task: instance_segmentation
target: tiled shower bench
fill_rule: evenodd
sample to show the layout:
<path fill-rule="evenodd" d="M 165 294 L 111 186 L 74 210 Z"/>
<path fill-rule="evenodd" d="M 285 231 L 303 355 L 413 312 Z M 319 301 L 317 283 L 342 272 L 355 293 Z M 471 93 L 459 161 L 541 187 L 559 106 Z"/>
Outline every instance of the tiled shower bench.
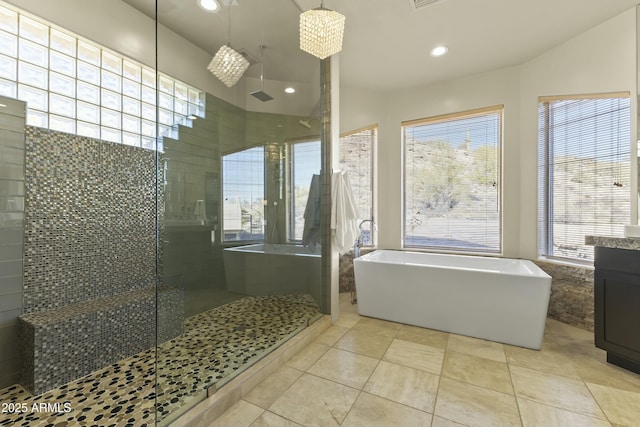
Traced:
<path fill-rule="evenodd" d="M 156 345 L 156 291 L 153 287 L 112 296 L 78 303 L 55 309 L 19 316 L 20 383 L 35 396 L 74 380 L 106 366 L 150 348 Z M 163 342 L 181 334 L 183 321 L 183 293 L 181 289 L 166 287 L 158 291 L 158 342 Z"/>

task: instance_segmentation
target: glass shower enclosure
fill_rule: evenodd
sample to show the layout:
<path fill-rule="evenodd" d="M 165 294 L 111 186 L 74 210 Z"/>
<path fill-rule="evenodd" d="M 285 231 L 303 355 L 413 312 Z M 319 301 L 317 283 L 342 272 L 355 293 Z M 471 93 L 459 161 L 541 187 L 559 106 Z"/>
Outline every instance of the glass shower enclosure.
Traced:
<path fill-rule="evenodd" d="M 328 196 L 322 161 L 325 156 L 320 62 L 297 49 L 298 8 L 293 1 L 217 1 L 218 10 L 210 14 L 194 3 L 166 0 L 95 2 L 67 0 L 64 5 L 30 0 L 0 2 L 0 112 L 2 119 L 0 134 L 0 243 L 1 347 L 0 400 L 9 410 L 0 415 L 0 424 L 60 422 L 135 425 L 168 424 L 328 311 L 327 257 L 323 253 L 328 224 L 322 201 Z M 206 69 L 217 48 L 226 44 L 231 33 L 234 46 L 251 64 L 238 84 L 228 88 Z M 265 101 L 251 94 L 259 89 L 273 99 Z"/>

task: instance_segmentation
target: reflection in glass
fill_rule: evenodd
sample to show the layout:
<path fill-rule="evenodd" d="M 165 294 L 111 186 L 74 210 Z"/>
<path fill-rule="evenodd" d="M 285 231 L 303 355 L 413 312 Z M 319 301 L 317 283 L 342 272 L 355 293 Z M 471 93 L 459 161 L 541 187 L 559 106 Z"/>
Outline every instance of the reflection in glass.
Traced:
<path fill-rule="evenodd" d="M 223 229 L 225 241 L 264 240 L 265 185 L 264 180 L 264 147 L 257 147 L 223 156 L 223 175 Z"/>

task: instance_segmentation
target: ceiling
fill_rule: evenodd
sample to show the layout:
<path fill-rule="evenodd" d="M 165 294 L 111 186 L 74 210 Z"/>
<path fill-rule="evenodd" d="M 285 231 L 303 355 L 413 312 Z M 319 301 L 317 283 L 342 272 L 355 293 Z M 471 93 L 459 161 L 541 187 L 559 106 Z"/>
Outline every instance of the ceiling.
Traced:
<path fill-rule="evenodd" d="M 346 15 L 345 35 L 340 60 L 341 85 L 388 91 L 409 88 L 522 63 L 636 5 L 639 0 L 441 0 L 416 10 L 411 0 L 326 0 L 324 6 Z M 266 79 L 305 83 L 316 68 L 318 60 L 298 49 L 298 18 L 300 11 L 318 7 L 320 0 L 233 0 L 235 5 L 231 7 L 231 45 L 237 49 L 244 49 L 259 59 L 259 45 L 264 44 L 264 71 Z M 224 7 L 217 13 L 206 13 L 193 0 L 158 0 L 158 18 L 161 23 L 211 54 L 228 41 L 228 8 Z M 155 16 L 155 0 L 122 0 L 150 16 Z M 439 44 L 447 45 L 450 53 L 440 58 L 430 57 L 429 50 Z M 260 65 L 249 68 L 247 75 L 257 77 L 260 73 Z"/>

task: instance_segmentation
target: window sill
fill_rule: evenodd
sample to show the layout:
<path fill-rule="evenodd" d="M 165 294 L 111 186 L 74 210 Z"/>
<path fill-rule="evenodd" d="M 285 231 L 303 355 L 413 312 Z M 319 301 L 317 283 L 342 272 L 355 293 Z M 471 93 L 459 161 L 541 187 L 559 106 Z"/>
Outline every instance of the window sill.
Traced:
<path fill-rule="evenodd" d="M 582 268 L 588 270 L 594 270 L 594 266 L 592 261 L 588 261 L 584 263 L 575 261 L 573 262 L 569 260 L 560 259 L 540 256 L 535 260 L 541 262 L 576 268 Z"/>

